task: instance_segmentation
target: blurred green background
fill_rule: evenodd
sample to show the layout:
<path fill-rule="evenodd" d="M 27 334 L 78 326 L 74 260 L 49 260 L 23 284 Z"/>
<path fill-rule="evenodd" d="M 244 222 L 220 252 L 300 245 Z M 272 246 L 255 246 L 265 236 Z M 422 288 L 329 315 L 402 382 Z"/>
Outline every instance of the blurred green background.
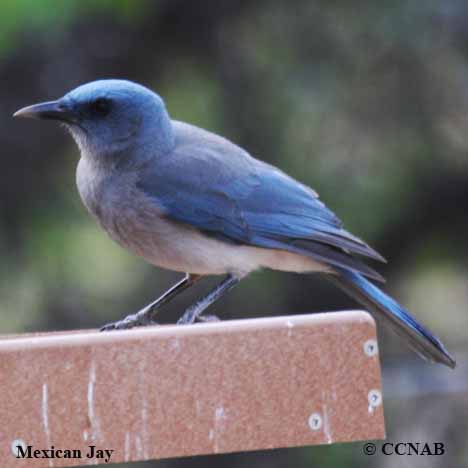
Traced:
<path fill-rule="evenodd" d="M 79 84 L 99 78 L 126 78 L 146 84 L 162 95 L 172 116 L 220 133 L 316 189 L 349 230 L 368 241 L 390 261 L 379 270 L 389 279 L 385 288 L 439 335 L 459 359 L 455 372 L 425 363 L 403 346 L 399 338 L 379 327 L 388 441 L 446 442 L 444 457 L 363 456 L 361 443 L 143 463 L 134 466 L 177 467 L 279 467 L 468 466 L 468 368 L 465 364 L 468 348 L 468 15 L 468 2 L 463 0 L 429 1 L 229 1 L 106 1 L 0 0 L 0 135 L 1 139 L 0 202 L 0 333 L 95 327 L 137 310 L 169 287 L 180 275 L 156 269 L 115 246 L 87 215 L 75 189 L 74 171 L 79 153 L 70 138 L 54 124 L 11 120 L 11 113 L 25 105 L 58 97 Z M 262 271 L 247 279 L 212 310 L 226 318 L 301 313 L 357 307 L 349 298 L 317 277 Z M 212 284 L 207 280 L 162 311 L 161 322 L 174 322 L 186 307 Z"/>

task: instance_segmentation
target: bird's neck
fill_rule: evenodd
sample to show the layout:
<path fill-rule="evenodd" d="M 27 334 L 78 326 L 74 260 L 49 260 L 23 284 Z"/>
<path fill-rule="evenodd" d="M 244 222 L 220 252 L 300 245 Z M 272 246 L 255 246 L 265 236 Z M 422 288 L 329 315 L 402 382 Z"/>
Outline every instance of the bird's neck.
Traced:
<path fill-rule="evenodd" d="M 162 157 L 174 149 L 175 143 L 175 134 L 171 119 L 166 111 L 160 113 L 155 119 L 145 119 L 142 124 L 138 137 L 134 146 L 134 151 L 136 151 L 136 159 L 144 163 L 149 159 L 156 157 Z"/>

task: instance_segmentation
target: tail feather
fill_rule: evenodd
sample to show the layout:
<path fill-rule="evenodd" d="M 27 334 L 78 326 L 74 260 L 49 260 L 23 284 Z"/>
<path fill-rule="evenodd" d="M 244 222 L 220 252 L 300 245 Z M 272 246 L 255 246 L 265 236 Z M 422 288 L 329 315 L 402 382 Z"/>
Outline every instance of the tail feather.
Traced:
<path fill-rule="evenodd" d="M 340 268 L 335 268 L 339 273 L 339 275 L 327 275 L 327 278 L 336 284 L 346 293 L 368 308 L 369 310 L 386 319 L 387 323 L 401 336 L 405 339 L 414 350 L 425 359 L 441 363 L 449 367 L 454 368 L 456 364 L 455 360 L 449 353 L 444 346 L 442 342 L 423 326 L 400 305 L 394 300 L 366 279 L 360 274 Z"/>

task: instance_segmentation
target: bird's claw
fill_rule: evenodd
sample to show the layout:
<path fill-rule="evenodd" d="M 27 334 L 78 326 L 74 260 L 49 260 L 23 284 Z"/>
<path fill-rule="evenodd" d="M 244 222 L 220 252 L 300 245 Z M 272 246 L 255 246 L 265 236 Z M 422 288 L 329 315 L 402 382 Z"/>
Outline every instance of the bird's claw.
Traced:
<path fill-rule="evenodd" d="M 218 316 L 214 315 L 201 315 L 197 317 L 197 320 L 204 323 L 215 322 L 221 321 L 221 320 Z"/>
<path fill-rule="evenodd" d="M 136 314 L 132 315 L 129 315 L 122 320 L 106 324 L 100 328 L 100 331 L 105 331 L 120 330 L 129 329 L 140 326 L 154 325 L 158 323 L 148 317 L 144 316 L 139 316 Z"/>
<path fill-rule="evenodd" d="M 205 323 L 212 322 L 220 321 L 219 317 L 215 315 L 202 315 L 197 314 L 196 308 L 188 308 L 184 314 L 177 322 L 178 325 L 183 325 L 192 324 L 197 321 Z"/>

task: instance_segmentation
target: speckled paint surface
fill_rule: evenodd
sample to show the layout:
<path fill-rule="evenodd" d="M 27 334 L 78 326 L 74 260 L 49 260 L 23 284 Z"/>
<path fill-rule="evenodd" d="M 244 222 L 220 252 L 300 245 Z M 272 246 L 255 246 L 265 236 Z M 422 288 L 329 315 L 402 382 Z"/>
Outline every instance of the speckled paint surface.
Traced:
<path fill-rule="evenodd" d="M 3 466 L 56 467 L 105 463 L 103 458 L 86 458 L 90 445 L 96 446 L 95 450 L 113 450 L 109 463 L 207 454 L 384 438 L 384 425 L 379 361 L 374 320 L 365 312 L 345 312 L 218 322 L 185 326 L 163 326 L 105 333 L 86 331 L 5 337 L 0 338 L 0 375 L 2 402 L 0 406 L 0 457 Z M 11 444 L 17 440 L 36 449 L 81 450 L 81 458 L 48 458 L 18 459 L 12 454 Z"/>

